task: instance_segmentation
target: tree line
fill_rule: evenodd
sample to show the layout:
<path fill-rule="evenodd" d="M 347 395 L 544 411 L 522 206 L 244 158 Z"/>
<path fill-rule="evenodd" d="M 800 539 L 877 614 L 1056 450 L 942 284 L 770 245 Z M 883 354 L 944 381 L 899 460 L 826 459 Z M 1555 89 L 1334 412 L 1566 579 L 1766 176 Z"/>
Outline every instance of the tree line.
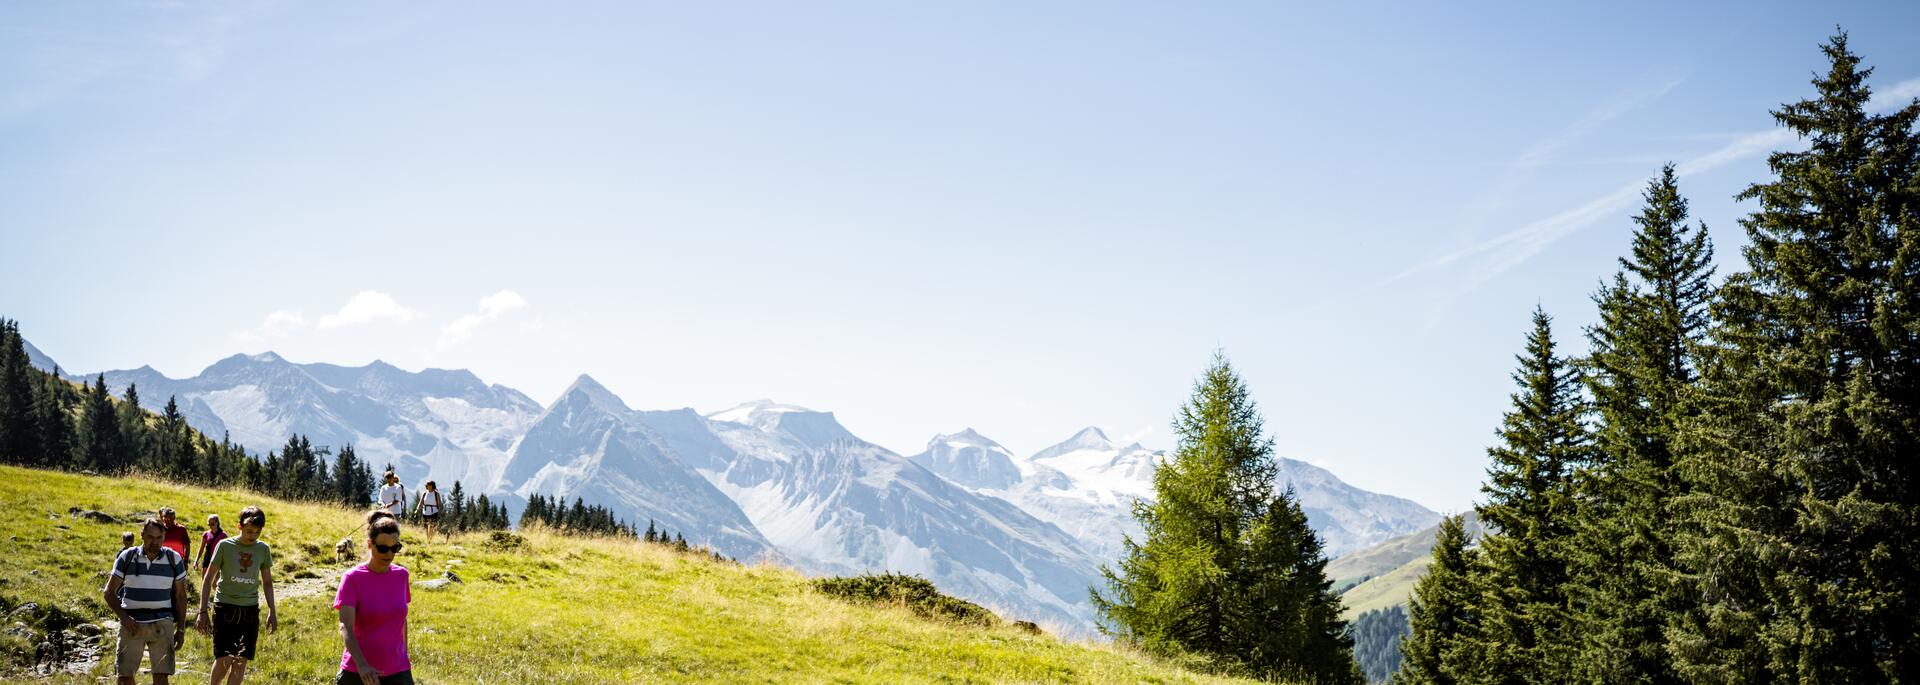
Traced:
<path fill-rule="evenodd" d="M 1920 98 L 1882 115 L 1870 109 L 1870 74 L 1840 31 L 1821 47 L 1829 68 L 1813 80 L 1815 94 L 1772 113 L 1808 147 L 1769 156 L 1770 179 L 1751 185 L 1736 197 L 1757 207 L 1740 221 L 1750 242 L 1743 252 L 1747 268 L 1713 285 L 1712 248 L 1704 223 L 1691 223 L 1671 164 L 1647 187 L 1629 253 L 1593 296 L 1599 314 L 1584 357 L 1561 355 L 1547 312 L 1536 309 L 1514 375 L 1517 388 L 1499 430 L 1478 512 L 1488 531 L 1478 545 L 1471 544 L 1457 516 L 1442 522 L 1429 573 L 1416 585 L 1396 683 L 1605 683 L 1898 682 L 1920 680 L 1916 591 L 1920 585 L 1920 269 Z"/>
<path fill-rule="evenodd" d="M 285 445 L 260 457 L 224 436 L 217 442 L 188 424 L 173 396 L 158 414 L 142 408 L 137 384 L 130 384 L 118 399 L 109 392 L 102 373 L 90 382 L 70 382 L 56 369 L 50 372 L 32 366 L 17 322 L 0 318 L 0 463 L 29 467 L 117 475 L 139 473 L 185 484 L 225 488 L 238 487 L 279 499 L 331 503 L 361 510 L 372 506 L 378 484 L 368 463 L 348 444 L 337 452 L 313 445 L 305 435 L 291 435 Z M 504 506 L 490 506 L 483 496 L 468 504 L 455 483 L 450 504 L 456 529 L 505 529 L 508 521 Z"/>
<path fill-rule="evenodd" d="M 668 531 L 650 519 L 643 533 L 635 525 L 615 516 L 610 508 L 599 505 L 589 505 L 577 496 L 570 506 L 563 499 L 556 496 L 535 494 L 530 498 L 519 519 L 519 525 L 524 527 L 535 523 L 566 535 L 601 536 L 638 539 L 648 543 L 664 545 L 682 552 L 698 552 L 717 561 L 733 561 L 704 545 L 690 545 L 682 533 Z"/>
<path fill-rule="evenodd" d="M 485 493 L 471 497 L 465 492 L 461 482 L 456 480 L 448 491 L 443 495 L 444 500 L 441 504 L 441 516 L 436 522 L 437 527 L 450 532 L 506 530 L 512 521 L 506 503 L 491 501 Z M 424 522 L 417 506 L 410 509 L 404 519 L 412 525 Z M 414 493 L 415 501 L 427 495 L 423 489 Z M 393 469 L 390 463 L 387 468 Z"/>

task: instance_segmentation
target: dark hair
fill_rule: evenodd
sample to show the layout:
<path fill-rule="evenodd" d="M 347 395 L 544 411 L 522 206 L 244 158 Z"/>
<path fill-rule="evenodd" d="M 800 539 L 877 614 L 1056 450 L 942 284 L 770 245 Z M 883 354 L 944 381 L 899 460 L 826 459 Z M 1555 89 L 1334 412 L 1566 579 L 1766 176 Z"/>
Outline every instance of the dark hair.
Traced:
<path fill-rule="evenodd" d="M 240 526 L 245 526 L 250 524 L 257 525 L 264 527 L 266 523 L 266 516 L 263 511 L 257 506 L 249 506 L 240 511 L 238 520 Z"/>
<path fill-rule="evenodd" d="M 437 490 L 437 486 L 434 480 L 429 480 L 424 483 L 424 487 L 429 490 Z"/>
<path fill-rule="evenodd" d="M 383 476 L 383 481 L 390 479 L 395 481 L 399 480 L 395 471 L 391 470 L 386 470 Z"/>
<path fill-rule="evenodd" d="M 394 534 L 397 538 L 400 534 L 399 523 L 393 515 L 384 511 L 377 510 L 369 514 L 367 521 L 369 540 L 373 541 L 381 534 Z"/>
<path fill-rule="evenodd" d="M 164 533 L 166 530 L 166 526 L 161 520 L 156 517 L 147 517 L 142 524 L 142 535 L 144 535 L 144 529 L 151 527 L 156 527 L 161 529 Z"/>

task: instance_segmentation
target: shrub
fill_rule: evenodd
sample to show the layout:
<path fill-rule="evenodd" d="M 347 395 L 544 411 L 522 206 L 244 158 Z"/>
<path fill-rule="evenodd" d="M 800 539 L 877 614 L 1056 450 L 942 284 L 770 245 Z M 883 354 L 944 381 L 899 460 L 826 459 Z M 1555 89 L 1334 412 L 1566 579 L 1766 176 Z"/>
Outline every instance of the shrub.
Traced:
<path fill-rule="evenodd" d="M 902 606 L 921 617 L 983 627 L 994 625 L 998 619 L 992 612 L 976 604 L 940 593 L 934 584 L 918 576 L 890 573 L 847 577 L 824 578 L 814 581 L 815 588 L 825 594 L 854 602 Z"/>

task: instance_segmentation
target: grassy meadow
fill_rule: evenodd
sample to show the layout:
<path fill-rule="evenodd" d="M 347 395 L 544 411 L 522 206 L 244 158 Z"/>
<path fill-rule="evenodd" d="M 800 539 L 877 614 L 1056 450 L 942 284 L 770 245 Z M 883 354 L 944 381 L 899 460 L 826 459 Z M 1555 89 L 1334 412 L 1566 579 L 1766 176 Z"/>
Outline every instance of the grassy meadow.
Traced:
<path fill-rule="evenodd" d="M 477 533 L 429 542 L 409 527 L 399 563 L 410 569 L 417 584 L 452 571 L 463 580 L 436 591 L 416 586 L 410 612 L 410 651 L 419 683 L 1206 683 L 1249 682 L 1205 675 L 1106 645 L 1029 634 L 1007 624 L 981 629 L 916 618 L 900 607 L 852 605 L 821 594 L 799 572 L 776 566 L 720 563 L 636 541 L 573 538 L 533 529 L 515 537 Z M 330 603 L 339 573 L 351 565 L 333 560 L 333 546 L 361 520 L 358 513 L 337 507 L 279 502 L 240 492 L 182 486 L 135 478 L 113 478 L 0 467 L 1 536 L 8 538 L 9 562 L 0 566 L 0 600 L 10 610 L 30 602 L 107 628 L 105 658 L 84 674 L 31 675 L 33 646 L 15 626 L 0 643 L 12 658 L 0 666 L 5 682 L 110 683 L 114 622 L 99 597 L 122 531 L 136 530 L 139 516 L 172 505 L 197 539 L 208 513 L 230 522 L 249 503 L 264 507 L 270 519 L 263 538 L 276 550 L 275 576 L 280 598 L 279 632 L 263 635 L 249 683 L 330 683 L 339 663 L 340 643 Z M 180 654 L 178 682 L 205 682 L 212 640 L 195 631 Z M 124 523 L 101 523 L 69 515 L 70 507 L 107 512 Z"/>

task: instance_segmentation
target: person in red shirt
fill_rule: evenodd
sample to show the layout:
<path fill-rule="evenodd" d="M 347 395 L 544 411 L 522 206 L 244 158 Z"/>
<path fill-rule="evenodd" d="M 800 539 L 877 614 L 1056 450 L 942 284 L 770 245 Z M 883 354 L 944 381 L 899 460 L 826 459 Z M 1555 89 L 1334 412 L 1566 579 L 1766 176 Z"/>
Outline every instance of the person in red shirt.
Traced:
<path fill-rule="evenodd" d="M 175 510 L 169 507 L 164 507 L 159 510 L 159 517 L 164 526 L 165 530 L 161 546 L 174 550 L 184 560 L 193 558 L 190 553 L 191 545 L 190 533 L 186 527 L 180 525 L 175 522 Z"/>

